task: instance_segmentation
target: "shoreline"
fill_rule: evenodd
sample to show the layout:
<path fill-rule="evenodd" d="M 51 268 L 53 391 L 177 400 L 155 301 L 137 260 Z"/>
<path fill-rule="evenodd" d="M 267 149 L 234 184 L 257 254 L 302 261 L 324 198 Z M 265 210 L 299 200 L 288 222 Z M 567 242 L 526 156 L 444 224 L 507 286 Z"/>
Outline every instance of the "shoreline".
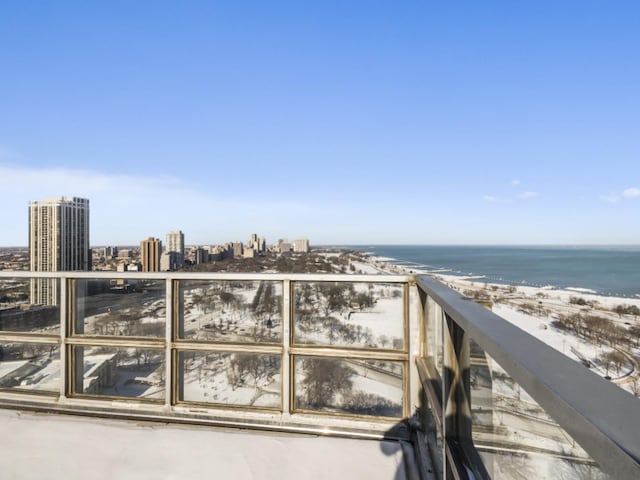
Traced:
<path fill-rule="evenodd" d="M 640 299 L 640 248 L 620 248 L 613 246 L 542 246 L 532 245 L 516 246 L 480 245 L 390 245 L 375 247 L 358 247 L 356 251 L 365 253 L 380 261 L 385 261 L 418 273 L 433 274 L 440 273 L 462 277 L 475 276 L 478 280 L 493 284 L 537 287 L 558 290 L 570 289 L 578 291 L 586 287 L 592 293 L 605 296 Z"/>
<path fill-rule="evenodd" d="M 482 276 L 461 276 L 449 274 L 444 271 L 427 271 L 396 264 L 392 258 L 369 255 L 365 255 L 367 265 L 381 273 L 412 275 L 429 275 L 465 296 L 481 303 L 502 318 L 517 326 L 573 360 L 586 365 L 597 374 L 610 380 L 633 395 L 640 396 L 640 340 L 630 330 L 640 330 L 640 315 L 620 313 L 615 308 L 628 307 L 640 307 L 640 298 L 634 298 L 602 295 L 585 288 L 575 287 L 568 289 L 492 283 Z M 623 342 L 598 340 L 577 335 L 570 331 L 559 328 L 564 319 L 575 317 L 604 319 L 610 330 L 628 338 L 624 353 L 627 359 L 623 367 L 614 368 L 604 360 L 609 352 L 623 351 Z M 635 338 L 635 347 L 631 344 Z"/>
<path fill-rule="evenodd" d="M 388 257 L 379 257 L 366 253 L 364 255 L 369 258 L 369 263 L 380 271 L 386 273 L 394 273 L 408 275 L 425 275 L 433 277 L 445 283 L 471 288 L 479 284 L 489 288 L 514 288 L 523 293 L 535 296 L 538 292 L 550 295 L 556 295 L 567 301 L 572 297 L 580 296 L 589 301 L 608 300 L 603 303 L 619 302 L 616 304 L 624 304 L 640 306 L 640 298 L 615 295 L 608 295 L 597 292 L 591 289 L 577 286 L 560 288 L 552 285 L 542 286 L 524 284 L 502 283 L 493 282 L 484 275 L 458 275 L 449 273 L 452 269 L 427 270 L 398 264 L 396 259 Z"/>

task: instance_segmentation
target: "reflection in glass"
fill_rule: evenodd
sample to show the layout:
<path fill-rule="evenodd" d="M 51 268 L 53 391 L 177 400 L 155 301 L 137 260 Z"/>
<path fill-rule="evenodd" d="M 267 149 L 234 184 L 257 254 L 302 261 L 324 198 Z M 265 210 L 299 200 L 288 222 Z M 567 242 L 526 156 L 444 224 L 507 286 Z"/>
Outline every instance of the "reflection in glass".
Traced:
<path fill-rule="evenodd" d="M 281 360 L 279 355 L 247 353 L 227 353 L 184 351 L 179 353 L 178 369 L 181 401 L 230 405 L 281 408 L 281 377 L 280 366 Z"/>
<path fill-rule="evenodd" d="M 179 308 L 183 312 L 179 316 L 179 338 L 204 341 L 276 343 L 281 341 L 282 321 L 282 283 L 274 281 L 179 281 Z"/>
<path fill-rule="evenodd" d="M 402 417 L 403 389 L 403 367 L 401 362 L 387 361 L 376 361 L 356 359 L 340 359 L 305 356 L 295 358 L 295 409 L 310 410 L 361 415 L 396 417 Z"/>
<path fill-rule="evenodd" d="M 75 327 L 75 333 L 96 336 L 164 337 L 166 318 L 165 282 L 160 280 L 110 279 L 74 280 L 74 286 L 76 302 L 74 311 Z"/>
<path fill-rule="evenodd" d="M 55 344 L 29 343 L 0 343 L 0 388 L 10 388 L 51 392 L 60 392 L 60 369 L 59 346 Z"/>
<path fill-rule="evenodd" d="M 480 452 L 491 478 L 518 479 L 604 479 L 608 477 L 572 437 L 551 418 L 520 385 L 513 380 L 500 365 L 482 350 L 477 343 L 470 341 L 471 363 L 470 374 L 473 432 L 473 440 Z"/>
<path fill-rule="evenodd" d="M 404 311 L 403 284 L 390 284 L 339 282 L 295 282 L 295 344 L 332 345 L 346 347 L 357 347 L 402 350 L 404 346 Z"/>
<path fill-rule="evenodd" d="M 163 399 L 165 395 L 165 363 L 163 350 L 142 348 L 89 347 L 75 346 L 74 351 L 75 369 L 75 393 L 82 394 L 151 399 Z"/>
<path fill-rule="evenodd" d="M 38 333 L 55 335 L 59 333 L 60 323 L 60 309 L 57 301 L 45 303 L 32 302 L 32 291 L 37 282 L 43 282 L 54 285 L 57 292 L 58 279 L 39 279 L 5 278 L 0 280 L 0 331 Z"/>
<path fill-rule="evenodd" d="M 426 339 L 426 349 L 425 354 L 432 362 L 440 376 L 443 377 L 443 327 L 445 320 L 444 313 L 440 305 L 428 296 L 426 310 Z"/>

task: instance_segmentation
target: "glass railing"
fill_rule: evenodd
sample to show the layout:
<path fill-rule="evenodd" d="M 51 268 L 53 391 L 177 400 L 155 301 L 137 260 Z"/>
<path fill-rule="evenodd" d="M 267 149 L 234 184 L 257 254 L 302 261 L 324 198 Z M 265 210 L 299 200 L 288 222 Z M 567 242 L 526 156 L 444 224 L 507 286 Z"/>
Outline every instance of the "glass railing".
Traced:
<path fill-rule="evenodd" d="M 408 418 L 411 412 L 410 369 L 409 339 L 409 276 L 237 274 L 212 274 L 80 272 L 41 273 L 0 271 L 0 404 L 11 405 L 17 402 L 43 408 L 107 414 L 125 414 L 143 417 L 243 425 L 248 423 L 276 428 L 292 426 L 314 431 L 359 431 L 380 437 Z"/>
<path fill-rule="evenodd" d="M 442 478 L 481 479 L 640 479 L 640 401 L 631 395 L 474 302 L 431 278 L 421 276 L 417 281 L 423 319 L 422 352 L 418 367 L 428 407 L 427 414 L 422 416 L 423 433 L 441 446 Z"/>
<path fill-rule="evenodd" d="M 411 439 L 418 452 L 423 477 L 466 479 L 561 478 L 565 479 L 640 478 L 640 401 L 482 307 L 431 278 L 396 275 L 279 274 L 223 274 L 76 272 L 43 273 L 2 271 L 0 275 L 0 406 L 98 415 L 380 438 Z"/>

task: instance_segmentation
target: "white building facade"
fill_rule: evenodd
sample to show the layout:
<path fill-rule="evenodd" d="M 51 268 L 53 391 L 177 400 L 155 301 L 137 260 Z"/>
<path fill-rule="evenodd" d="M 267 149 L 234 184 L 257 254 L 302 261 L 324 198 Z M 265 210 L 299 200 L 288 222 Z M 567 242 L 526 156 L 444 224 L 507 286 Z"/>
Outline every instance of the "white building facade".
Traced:
<path fill-rule="evenodd" d="M 35 272 L 76 271 L 91 271 L 91 256 L 89 238 L 89 200 L 75 197 L 55 197 L 40 201 L 33 201 L 29 203 L 29 238 L 30 270 Z M 58 282 L 50 279 L 34 279 L 31 283 L 31 303 L 37 304 L 54 305 L 58 304 Z"/>
<path fill-rule="evenodd" d="M 170 265 L 166 269 L 161 266 L 162 270 L 176 270 L 184 265 L 185 255 L 185 248 L 184 233 L 179 230 L 177 231 L 171 231 L 166 234 L 165 248 L 165 252 L 170 257 L 169 260 L 164 260 Z"/>

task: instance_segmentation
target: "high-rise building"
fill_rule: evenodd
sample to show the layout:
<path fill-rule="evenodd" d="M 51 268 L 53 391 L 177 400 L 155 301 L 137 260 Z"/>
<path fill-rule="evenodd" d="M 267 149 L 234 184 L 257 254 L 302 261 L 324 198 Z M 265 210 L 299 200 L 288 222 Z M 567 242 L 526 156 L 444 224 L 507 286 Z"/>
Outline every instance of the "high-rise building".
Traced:
<path fill-rule="evenodd" d="M 76 271 L 91 271 L 91 256 L 89 238 L 89 200 L 75 197 L 56 197 L 40 201 L 30 201 L 29 206 L 29 236 L 30 270 L 35 272 Z M 34 279 L 31 283 L 31 302 L 35 304 L 58 305 L 58 279 Z"/>
<path fill-rule="evenodd" d="M 181 230 L 176 231 L 171 231 L 166 234 L 165 253 L 167 254 L 168 260 L 165 259 L 165 262 L 168 262 L 168 265 L 163 266 L 162 270 L 175 270 L 180 267 L 184 266 L 185 253 L 184 234 Z"/>
<path fill-rule="evenodd" d="M 254 232 L 251 236 L 247 244 L 247 248 L 253 249 L 258 252 L 262 252 L 266 251 L 266 242 L 265 238 L 257 235 Z"/>
<path fill-rule="evenodd" d="M 244 250 L 242 242 L 235 242 L 232 244 L 233 258 L 242 258 L 243 256 Z"/>
<path fill-rule="evenodd" d="M 185 250 L 184 237 L 184 233 L 179 230 L 177 231 L 171 231 L 167 233 L 166 238 L 165 250 L 168 252 L 176 252 L 184 256 Z"/>
<path fill-rule="evenodd" d="M 308 253 L 309 251 L 309 240 L 307 239 L 298 239 L 294 241 L 293 247 L 293 251 L 299 253 Z"/>
<path fill-rule="evenodd" d="M 160 264 L 162 248 L 162 242 L 158 239 L 150 236 L 149 238 L 141 242 L 141 250 L 142 272 L 159 272 L 161 268 Z"/>

